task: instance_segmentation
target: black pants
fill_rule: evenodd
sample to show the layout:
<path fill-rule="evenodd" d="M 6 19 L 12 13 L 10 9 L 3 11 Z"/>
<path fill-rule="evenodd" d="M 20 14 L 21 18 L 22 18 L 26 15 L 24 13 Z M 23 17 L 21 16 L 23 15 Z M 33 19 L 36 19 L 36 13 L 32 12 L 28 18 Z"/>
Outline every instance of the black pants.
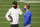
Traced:
<path fill-rule="evenodd" d="M 11 27 L 18 27 L 18 24 L 12 24 Z"/>

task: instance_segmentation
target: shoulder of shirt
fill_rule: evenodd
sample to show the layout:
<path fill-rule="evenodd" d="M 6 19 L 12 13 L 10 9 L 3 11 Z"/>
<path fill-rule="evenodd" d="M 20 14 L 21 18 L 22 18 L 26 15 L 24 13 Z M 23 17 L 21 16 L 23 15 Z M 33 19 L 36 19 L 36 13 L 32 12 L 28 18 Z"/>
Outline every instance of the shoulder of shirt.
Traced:
<path fill-rule="evenodd" d="M 27 12 L 32 12 L 30 10 Z"/>
<path fill-rule="evenodd" d="M 25 12 L 27 13 L 31 13 L 31 11 L 27 11 L 29 12 Z"/>
<path fill-rule="evenodd" d="M 13 7 L 8 10 L 10 10 L 15 9 Z"/>

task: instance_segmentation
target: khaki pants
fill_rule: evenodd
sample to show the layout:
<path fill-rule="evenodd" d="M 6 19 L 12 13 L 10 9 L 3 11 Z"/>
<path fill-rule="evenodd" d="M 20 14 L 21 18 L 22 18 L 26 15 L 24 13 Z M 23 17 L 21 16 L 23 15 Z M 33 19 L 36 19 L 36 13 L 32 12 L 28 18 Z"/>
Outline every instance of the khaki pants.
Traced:
<path fill-rule="evenodd" d="M 26 25 L 28 26 L 23 26 L 26 27 L 31 27 L 31 24 Z"/>

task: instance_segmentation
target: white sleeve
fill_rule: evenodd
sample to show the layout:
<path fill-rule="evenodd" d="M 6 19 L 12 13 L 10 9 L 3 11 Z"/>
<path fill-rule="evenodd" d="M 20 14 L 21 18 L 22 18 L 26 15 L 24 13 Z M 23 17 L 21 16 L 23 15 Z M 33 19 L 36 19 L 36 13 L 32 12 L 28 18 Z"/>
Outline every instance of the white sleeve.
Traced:
<path fill-rule="evenodd" d="M 11 14 L 10 11 L 9 9 L 6 15 L 6 18 L 9 22 L 10 20 L 8 16 L 9 15 Z"/>
<path fill-rule="evenodd" d="M 19 7 L 19 9 L 18 11 L 21 16 L 23 13 Z"/>

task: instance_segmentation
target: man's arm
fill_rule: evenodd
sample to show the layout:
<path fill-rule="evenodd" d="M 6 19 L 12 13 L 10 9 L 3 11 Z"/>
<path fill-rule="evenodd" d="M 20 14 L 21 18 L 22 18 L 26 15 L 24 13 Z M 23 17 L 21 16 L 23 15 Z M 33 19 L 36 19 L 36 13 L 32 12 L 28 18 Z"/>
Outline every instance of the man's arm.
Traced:
<path fill-rule="evenodd" d="M 9 15 L 11 14 L 10 11 L 9 9 L 6 15 L 6 18 L 9 22 L 10 20 L 8 16 Z"/>
<path fill-rule="evenodd" d="M 18 12 L 21 16 L 23 13 L 20 8 L 18 4 L 17 7 L 19 9 Z"/>
<path fill-rule="evenodd" d="M 18 11 L 21 16 L 23 13 L 19 7 L 19 9 Z"/>

